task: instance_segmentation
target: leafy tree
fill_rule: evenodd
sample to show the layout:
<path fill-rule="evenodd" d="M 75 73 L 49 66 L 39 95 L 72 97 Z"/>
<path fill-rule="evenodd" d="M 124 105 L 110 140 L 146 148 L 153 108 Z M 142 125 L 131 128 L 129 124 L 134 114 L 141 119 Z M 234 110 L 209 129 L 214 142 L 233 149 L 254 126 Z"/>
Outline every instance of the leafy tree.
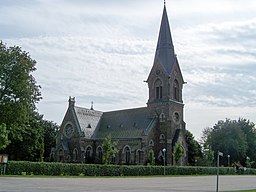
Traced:
<path fill-rule="evenodd" d="M 4 124 L 0 124 L 0 131 L 1 129 L 0 136 L 0 150 L 5 148 L 9 143 L 8 136 L 8 132 L 6 128 L 6 125 Z"/>
<path fill-rule="evenodd" d="M 21 48 L 16 46 L 8 47 L 0 41 L 0 117 L 0 125 L 5 124 L 8 135 L 8 144 L 3 152 L 8 153 L 10 158 L 16 160 L 35 160 L 37 151 L 41 147 L 42 149 L 42 139 L 43 133 L 41 128 L 39 115 L 36 111 L 36 103 L 41 99 L 40 86 L 36 84 L 35 78 L 30 74 L 36 70 L 35 65 L 36 61 L 32 59 L 28 53 L 21 50 Z"/>
<path fill-rule="evenodd" d="M 102 146 L 103 150 L 103 163 L 105 164 L 109 164 L 111 163 L 111 159 L 116 156 L 117 150 L 117 142 L 113 142 L 111 139 L 111 135 L 109 133 L 105 138 L 105 140 Z"/>
<path fill-rule="evenodd" d="M 155 165 L 155 160 L 154 153 L 153 149 L 150 149 L 149 154 L 149 164 L 151 165 Z"/>
<path fill-rule="evenodd" d="M 175 162 L 177 165 L 178 163 L 181 158 L 181 156 L 182 158 L 184 154 L 184 150 L 181 144 L 180 143 L 176 143 L 174 147 L 173 153 Z"/>
<path fill-rule="evenodd" d="M 50 158 L 51 150 L 54 146 L 55 147 L 56 140 L 56 136 L 59 129 L 59 126 L 55 123 L 51 121 L 46 120 L 42 120 L 42 124 L 44 131 L 44 160 L 47 161 L 53 161 Z"/>
<path fill-rule="evenodd" d="M 231 165 L 233 161 L 234 162 L 239 162 L 245 165 L 246 157 L 248 157 L 253 160 L 255 160 L 256 151 L 254 150 L 256 146 L 256 141 L 255 143 L 256 135 L 255 128 L 253 123 L 248 120 L 239 118 L 241 119 L 237 120 L 232 120 L 228 119 L 219 121 L 215 126 L 204 131 L 204 146 L 211 148 L 214 152 L 215 156 L 216 156 L 218 150 L 224 153 L 224 158 L 221 158 L 222 164 L 227 165 L 227 156 L 230 155 Z"/>
<path fill-rule="evenodd" d="M 254 123 L 242 118 L 239 118 L 238 122 L 237 120 L 238 125 L 241 129 L 245 135 L 246 136 L 246 140 L 248 145 L 248 148 L 246 153 L 246 157 L 247 157 L 253 161 L 256 161 L 256 150 L 255 152 L 256 146 L 256 130 L 255 125 Z"/>
<path fill-rule="evenodd" d="M 187 130 L 186 129 L 185 136 L 185 137 L 188 149 L 188 164 L 191 165 L 196 165 L 196 161 L 201 160 L 203 156 L 201 147 L 199 143 L 195 140 L 193 134 Z"/>

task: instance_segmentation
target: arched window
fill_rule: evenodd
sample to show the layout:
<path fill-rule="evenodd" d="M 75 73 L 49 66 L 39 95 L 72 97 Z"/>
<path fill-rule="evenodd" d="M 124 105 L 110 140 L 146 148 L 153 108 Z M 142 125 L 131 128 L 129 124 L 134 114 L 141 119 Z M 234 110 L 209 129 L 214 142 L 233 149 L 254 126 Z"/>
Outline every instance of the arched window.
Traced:
<path fill-rule="evenodd" d="M 173 85 L 173 96 L 174 100 L 179 101 L 179 84 L 177 80 L 175 78 Z"/>
<path fill-rule="evenodd" d="M 73 151 L 73 161 L 75 161 L 75 163 L 78 159 L 78 150 L 75 148 Z"/>
<path fill-rule="evenodd" d="M 139 163 L 139 164 L 143 163 L 143 157 L 144 159 L 143 155 L 143 151 L 139 149 L 138 151 L 137 149 L 137 163 Z"/>
<path fill-rule="evenodd" d="M 64 154 L 63 149 L 59 149 L 58 154 L 59 158 L 59 162 L 63 162 L 64 158 Z"/>
<path fill-rule="evenodd" d="M 162 83 L 160 79 L 157 79 L 155 82 L 155 93 L 156 99 L 162 99 Z"/>
<path fill-rule="evenodd" d="M 149 143 L 149 146 L 154 146 L 154 143 L 152 139 L 151 139 Z"/>
<path fill-rule="evenodd" d="M 125 161 L 126 164 L 129 164 L 130 162 L 130 157 L 131 151 L 129 147 L 127 145 L 124 149 Z"/>
<path fill-rule="evenodd" d="M 99 161 L 99 163 L 102 163 L 102 158 L 103 152 L 102 147 L 99 146 L 97 149 L 97 153 Z"/>
<path fill-rule="evenodd" d="M 164 140 L 165 139 L 165 135 L 163 134 L 160 135 L 160 140 Z"/>
<path fill-rule="evenodd" d="M 91 162 L 92 148 L 93 147 L 89 146 L 86 148 L 85 155 L 85 159 L 86 163 L 90 163 Z"/>

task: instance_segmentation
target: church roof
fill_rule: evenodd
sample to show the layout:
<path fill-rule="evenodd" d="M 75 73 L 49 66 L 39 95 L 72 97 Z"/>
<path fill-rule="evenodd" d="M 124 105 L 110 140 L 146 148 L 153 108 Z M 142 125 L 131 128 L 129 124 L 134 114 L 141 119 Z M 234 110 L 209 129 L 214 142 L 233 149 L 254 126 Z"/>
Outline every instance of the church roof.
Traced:
<path fill-rule="evenodd" d="M 85 135 L 86 138 L 91 138 L 94 132 L 99 124 L 101 118 L 103 114 L 103 112 L 90 109 L 78 107 L 76 105 L 74 108 L 77 119 L 78 122 L 81 130 Z"/>
<path fill-rule="evenodd" d="M 131 139 L 142 138 L 143 136 L 148 134 L 151 129 L 155 126 L 156 121 L 154 118 L 150 118 L 149 114 L 149 110 L 146 106 L 142 108 L 137 108 L 117 111 L 105 112 L 103 114 L 98 132 L 96 134 L 96 138 L 94 139 L 103 139 L 109 134 L 111 134 L 112 139 L 116 139 L 120 140 L 125 139 Z"/>
<path fill-rule="evenodd" d="M 174 53 L 174 48 L 172 40 L 170 28 L 167 14 L 166 10 L 166 6 L 164 5 L 163 13 L 161 22 L 160 29 L 159 33 L 157 46 L 155 54 L 155 59 L 154 63 L 160 63 L 163 67 L 166 73 L 169 75 L 171 74 L 174 63 L 175 65 L 176 60 L 175 51 Z"/>

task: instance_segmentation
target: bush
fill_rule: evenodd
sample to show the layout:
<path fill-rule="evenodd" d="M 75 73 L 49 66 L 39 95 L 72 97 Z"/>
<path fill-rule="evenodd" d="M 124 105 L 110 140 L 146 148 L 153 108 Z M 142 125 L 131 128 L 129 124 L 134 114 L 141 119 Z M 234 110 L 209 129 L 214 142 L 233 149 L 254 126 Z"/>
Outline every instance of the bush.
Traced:
<path fill-rule="evenodd" d="M 166 175 L 215 175 L 217 171 L 215 167 L 211 167 L 181 166 L 175 167 L 177 166 L 156 166 L 122 165 L 107 165 L 85 164 L 56 163 L 37 162 L 17 161 L 10 161 L 8 165 L 7 164 L 6 174 L 13 175 L 21 175 L 25 173 L 28 175 L 41 175 L 58 176 L 62 175 L 75 176 L 142 176 L 163 175 L 165 169 Z M 219 173 L 223 175 L 226 174 L 236 174 L 235 168 L 220 167 Z M 241 174 L 256 174 L 256 169 L 248 169 L 244 170 L 239 170 L 238 173 Z"/>

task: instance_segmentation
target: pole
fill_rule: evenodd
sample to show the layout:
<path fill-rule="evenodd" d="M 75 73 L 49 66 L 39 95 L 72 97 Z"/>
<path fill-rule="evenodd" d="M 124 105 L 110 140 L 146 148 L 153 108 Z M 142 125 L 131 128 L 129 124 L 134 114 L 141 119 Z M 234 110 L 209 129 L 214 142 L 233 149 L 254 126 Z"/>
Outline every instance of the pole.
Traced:
<path fill-rule="evenodd" d="M 165 155 L 166 149 L 164 147 L 163 151 L 163 155 L 164 167 L 164 176 L 165 174 Z"/>
<path fill-rule="evenodd" d="M 216 192 L 218 192 L 219 178 L 219 152 L 218 150 L 217 161 L 217 181 Z"/>
<path fill-rule="evenodd" d="M 218 150 L 217 157 L 217 181 L 216 192 L 218 192 L 219 182 L 219 156 L 223 156 L 223 153 L 219 151 Z"/>

